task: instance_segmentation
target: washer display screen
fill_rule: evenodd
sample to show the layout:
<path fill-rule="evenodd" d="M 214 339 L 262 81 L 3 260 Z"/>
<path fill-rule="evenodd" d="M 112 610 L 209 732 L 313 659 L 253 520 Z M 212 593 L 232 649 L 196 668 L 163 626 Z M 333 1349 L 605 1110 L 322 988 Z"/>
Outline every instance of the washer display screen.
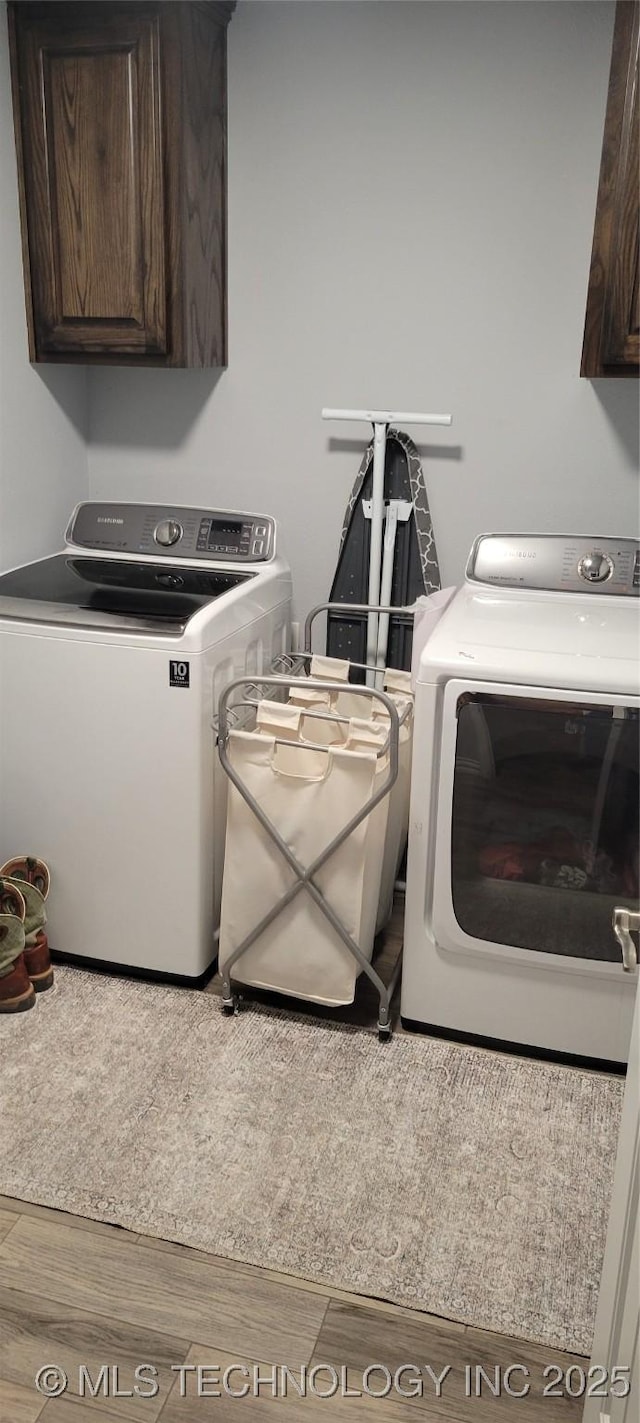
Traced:
<path fill-rule="evenodd" d="M 243 524 L 239 522 L 231 522 L 213 521 L 209 533 L 207 546 L 209 550 L 222 550 L 239 552 L 242 539 Z"/>

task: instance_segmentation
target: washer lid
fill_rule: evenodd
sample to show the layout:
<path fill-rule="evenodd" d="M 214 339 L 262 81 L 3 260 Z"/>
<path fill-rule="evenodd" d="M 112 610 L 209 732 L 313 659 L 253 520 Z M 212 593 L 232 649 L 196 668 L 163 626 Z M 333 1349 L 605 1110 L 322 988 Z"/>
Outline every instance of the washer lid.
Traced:
<path fill-rule="evenodd" d="M 58 554 L 0 575 L 0 617 L 46 623 L 57 622 L 113 628 L 122 627 L 166 635 L 184 629 L 189 621 L 199 610 L 254 575 L 232 572 L 62 554 Z"/>
<path fill-rule="evenodd" d="M 640 609 L 637 600 L 628 597 L 594 599 L 587 594 L 559 594 L 521 590 L 490 590 L 467 584 L 454 596 L 422 651 L 417 681 L 423 683 L 441 682 L 452 676 L 548 687 L 570 688 L 637 695 L 640 691 L 639 649 L 640 645 Z"/>

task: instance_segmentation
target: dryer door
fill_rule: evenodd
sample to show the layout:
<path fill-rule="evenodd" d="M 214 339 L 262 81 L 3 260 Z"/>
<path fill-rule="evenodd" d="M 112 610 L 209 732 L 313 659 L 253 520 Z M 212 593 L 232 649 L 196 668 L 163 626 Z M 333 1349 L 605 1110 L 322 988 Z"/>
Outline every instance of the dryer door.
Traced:
<path fill-rule="evenodd" d="M 500 953 L 549 966 L 551 956 L 561 961 L 564 970 L 579 961 L 606 975 L 623 970 L 621 942 L 612 925 L 614 909 L 622 907 L 634 914 L 640 907 L 638 875 L 638 840 L 640 789 L 638 743 L 638 698 L 620 703 L 587 694 L 450 682 L 446 690 L 439 792 L 434 909 L 437 940 L 445 947 L 483 954 Z"/>

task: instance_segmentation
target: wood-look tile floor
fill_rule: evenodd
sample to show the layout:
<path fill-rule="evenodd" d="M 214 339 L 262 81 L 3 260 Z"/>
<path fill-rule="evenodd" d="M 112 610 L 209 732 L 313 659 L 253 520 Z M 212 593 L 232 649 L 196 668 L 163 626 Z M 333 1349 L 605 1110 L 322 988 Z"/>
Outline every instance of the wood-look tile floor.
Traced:
<path fill-rule="evenodd" d="M 5 1197 L 0 1197 L 0 1423 L 83 1423 L 84 1419 L 113 1423 L 144 1418 L 170 1423 L 217 1419 L 329 1418 L 339 1423 L 369 1417 L 383 1423 L 413 1423 L 419 1418 L 447 1423 L 578 1422 L 583 1405 L 579 1399 L 542 1397 L 543 1387 L 560 1373 L 586 1367 L 586 1360 L 374 1300 L 359 1297 Z M 48 1364 L 63 1368 L 68 1382 L 63 1396 L 48 1400 L 35 1388 L 36 1373 Z M 521 1368 L 509 1377 L 515 1394 L 528 1382 L 530 1391 L 524 1398 L 490 1392 L 486 1381 L 476 1397 L 476 1368 L 480 1366 L 494 1383 L 513 1364 Z M 385 1390 L 388 1370 L 392 1386 L 388 1397 L 373 1398 L 364 1391 L 365 1372 L 373 1365 L 382 1366 L 367 1376 L 372 1393 Z M 244 1398 L 225 1395 L 222 1383 L 225 1368 L 230 1391 L 249 1390 Z M 448 1366 L 438 1397 L 429 1367 L 438 1378 Z M 422 1376 L 422 1396 L 406 1397 Z M 551 1364 L 558 1365 L 550 1381 L 543 1371 Z M 136 1366 L 154 1366 L 140 1373 L 136 1395 Z M 307 1396 L 299 1397 L 303 1379 L 305 1365 Z M 574 1370 L 569 1383 L 575 1392 L 579 1375 Z M 337 1387 L 332 1397 L 319 1397 Z"/>
<path fill-rule="evenodd" d="M 585 1359 L 229 1260 L 53 1210 L 0 1196 L 0 1423 L 78 1423 L 95 1418 L 97 1423 L 142 1419 L 167 1423 L 238 1419 L 328 1419 L 340 1423 L 368 1418 L 382 1423 L 482 1423 L 579 1423 L 584 1402 L 559 1385 L 554 1396 L 543 1396 L 543 1389 L 568 1376 L 570 1389 L 577 1392 Z M 375 1032 L 379 1000 L 370 984 L 361 978 L 354 1005 L 337 1015 Z M 398 908 L 375 961 L 386 982 L 401 947 L 401 914 Z M 34 1385 L 37 1372 L 50 1364 L 63 1370 L 68 1384 L 60 1397 L 47 1399 Z M 219 992 L 219 980 L 215 976 L 205 991 Z M 393 1019 L 399 1032 L 397 997 Z"/>

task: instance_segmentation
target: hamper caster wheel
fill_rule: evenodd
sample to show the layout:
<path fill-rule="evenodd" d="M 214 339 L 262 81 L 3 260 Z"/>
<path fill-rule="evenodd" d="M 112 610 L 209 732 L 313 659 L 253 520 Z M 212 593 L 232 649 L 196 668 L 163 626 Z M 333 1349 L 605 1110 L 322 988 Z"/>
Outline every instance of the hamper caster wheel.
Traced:
<path fill-rule="evenodd" d="M 222 1011 L 225 1016 L 233 1016 L 238 1010 L 237 999 L 235 995 L 229 1000 L 222 1001 Z"/>
<path fill-rule="evenodd" d="M 378 1038 L 380 1042 L 390 1042 L 392 1035 L 392 1030 L 390 1025 L 382 1025 L 378 1024 Z"/>

